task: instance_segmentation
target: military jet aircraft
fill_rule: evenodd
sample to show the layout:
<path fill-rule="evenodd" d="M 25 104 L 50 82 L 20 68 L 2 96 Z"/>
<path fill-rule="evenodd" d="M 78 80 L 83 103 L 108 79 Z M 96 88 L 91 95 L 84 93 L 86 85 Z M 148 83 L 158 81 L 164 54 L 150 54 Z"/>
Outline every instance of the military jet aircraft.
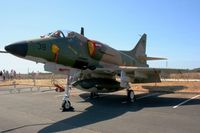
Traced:
<path fill-rule="evenodd" d="M 5 47 L 5 50 L 9 53 L 21 58 L 44 64 L 44 69 L 51 72 L 56 73 L 64 74 L 68 75 L 67 78 L 67 83 L 63 100 L 62 106 L 62 110 L 64 111 L 73 109 L 69 100 L 70 96 L 70 91 L 72 86 L 82 90 L 87 91 L 91 93 L 91 97 L 93 97 L 99 93 L 106 93 L 118 91 L 123 89 L 127 89 L 127 99 L 130 103 L 135 101 L 135 95 L 129 84 L 130 83 L 144 83 L 159 82 L 161 81 L 159 75 L 162 71 L 169 72 L 185 71 L 178 69 L 150 68 L 148 64 L 147 65 L 147 60 L 161 60 L 165 58 L 147 57 L 146 52 L 146 39 L 147 35 L 143 34 L 141 38 L 133 49 L 129 51 L 123 51 L 117 50 L 99 41 L 93 40 L 88 38 L 84 36 L 84 30 L 82 27 L 80 34 L 73 31 L 70 32 L 58 30 L 49 34 L 42 36 L 38 39 L 22 41 L 11 44 Z"/>

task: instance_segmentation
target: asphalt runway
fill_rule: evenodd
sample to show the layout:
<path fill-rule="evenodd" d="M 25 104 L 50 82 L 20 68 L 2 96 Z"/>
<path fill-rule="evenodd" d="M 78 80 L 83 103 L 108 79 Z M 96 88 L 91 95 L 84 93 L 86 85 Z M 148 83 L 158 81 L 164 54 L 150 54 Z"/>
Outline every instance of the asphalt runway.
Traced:
<path fill-rule="evenodd" d="M 37 92 L 28 92 L 11 94 L 0 93 L 0 132 L 5 133 L 9 132 L 10 133 L 37 132 L 41 133 L 56 132 L 79 133 L 161 133 L 200 133 L 200 94 L 174 94 L 152 93 L 148 93 L 136 92 L 137 101 L 132 104 L 127 103 L 126 100 L 125 91 L 110 94 L 102 95 L 98 98 L 92 99 L 88 98 L 90 94 L 77 90 L 73 90 L 71 98 L 71 102 L 75 108 L 75 112 L 62 112 L 59 110 L 62 100 L 62 93 L 57 93 L 53 91 Z"/>

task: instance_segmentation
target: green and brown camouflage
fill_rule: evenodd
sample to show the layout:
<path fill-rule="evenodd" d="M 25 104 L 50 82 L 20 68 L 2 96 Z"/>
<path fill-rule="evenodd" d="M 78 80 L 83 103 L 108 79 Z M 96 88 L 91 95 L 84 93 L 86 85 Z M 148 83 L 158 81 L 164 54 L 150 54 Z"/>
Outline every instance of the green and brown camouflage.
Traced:
<path fill-rule="evenodd" d="M 6 47 L 7 51 L 17 56 L 38 62 L 43 63 L 51 62 L 74 68 L 83 69 L 88 69 L 103 68 L 107 66 L 111 67 L 112 66 L 137 66 L 140 64 L 146 65 L 146 63 L 142 63 L 137 57 L 139 52 L 137 51 L 145 51 L 145 47 L 140 47 L 146 45 L 145 42 L 138 41 L 140 42 L 136 46 L 136 50 L 130 51 L 130 54 L 126 51 L 119 51 L 112 48 L 107 45 L 95 40 L 91 40 L 79 34 L 74 32 L 70 32 L 68 36 L 55 36 L 54 37 L 52 33 L 50 36 L 39 39 L 33 40 L 29 40 L 12 44 Z M 22 53 L 20 52 L 24 47 L 28 47 Z M 141 39 L 147 38 L 146 37 L 145 33 Z M 61 32 L 63 31 L 55 31 L 57 32 Z M 61 33 L 59 34 L 65 34 Z"/>
<path fill-rule="evenodd" d="M 84 36 L 84 32 L 82 28 L 81 34 L 74 32 L 57 31 L 41 37 L 40 39 L 28 40 L 11 44 L 5 47 L 6 51 L 16 56 L 33 61 L 44 64 L 44 70 L 56 73 L 60 73 L 68 75 L 67 78 L 67 82 L 63 102 L 61 107 L 63 111 L 68 110 L 72 110 L 71 104 L 69 100 L 70 94 L 70 90 L 72 86 L 85 91 L 91 92 L 91 98 L 98 93 L 106 93 L 118 91 L 123 89 L 127 89 L 127 100 L 130 102 L 134 102 L 135 98 L 133 90 L 130 87 L 129 82 L 136 83 L 144 83 L 161 82 L 159 74 L 162 72 L 180 72 L 184 71 L 188 72 L 188 70 L 175 69 L 161 68 L 150 68 L 147 63 L 147 60 L 161 60 L 165 58 L 147 57 L 146 52 L 146 34 L 143 34 L 141 38 L 133 49 L 129 51 L 123 51 L 117 50 L 103 43 L 88 38 Z"/>
<path fill-rule="evenodd" d="M 140 39 L 136 45 L 132 50 L 128 51 L 123 51 L 117 50 L 103 43 L 88 38 L 83 35 L 84 31 L 79 34 L 75 32 L 67 32 L 59 30 L 58 31 L 50 33 L 47 35 L 41 37 L 40 39 L 28 40 L 11 44 L 5 47 L 6 51 L 12 54 L 22 58 L 45 64 L 44 67 L 46 71 L 50 71 L 56 73 L 60 73 L 72 75 L 72 73 L 79 73 L 77 82 L 73 85 L 78 88 L 83 89 L 88 91 L 109 92 L 116 91 L 122 89 L 124 89 L 121 84 L 119 84 L 116 77 L 121 75 L 121 72 L 125 73 L 125 79 L 129 82 L 135 83 L 150 82 L 160 82 L 160 78 L 159 75 L 161 71 L 175 71 L 178 69 L 165 69 L 149 68 L 146 60 L 159 60 L 164 58 L 147 57 L 146 52 L 146 41 L 147 35 L 143 34 Z M 105 81 L 103 85 L 101 81 Z M 120 78 L 122 79 L 122 75 Z"/>

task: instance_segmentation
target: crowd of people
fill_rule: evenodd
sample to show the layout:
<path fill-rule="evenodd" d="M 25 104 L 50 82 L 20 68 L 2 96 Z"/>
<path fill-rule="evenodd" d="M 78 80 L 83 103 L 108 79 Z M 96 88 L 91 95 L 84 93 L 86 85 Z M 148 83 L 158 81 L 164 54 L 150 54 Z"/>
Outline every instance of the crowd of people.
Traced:
<path fill-rule="evenodd" d="M 0 69 L 0 79 L 4 81 L 5 80 L 11 80 L 15 78 L 16 78 L 16 71 L 12 69 L 10 72 L 7 70 L 5 70 L 1 71 Z"/>

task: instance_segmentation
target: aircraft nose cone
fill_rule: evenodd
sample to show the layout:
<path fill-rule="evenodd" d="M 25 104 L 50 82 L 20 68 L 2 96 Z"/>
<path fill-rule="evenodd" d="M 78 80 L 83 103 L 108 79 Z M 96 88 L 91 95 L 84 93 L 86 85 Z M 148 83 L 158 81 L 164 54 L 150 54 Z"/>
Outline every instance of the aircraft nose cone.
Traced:
<path fill-rule="evenodd" d="M 17 56 L 25 57 L 27 55 L 28 47 L 28 43 L 26 42 L 21 42 L 17 43 L 11 44 L 5 47 L 5 50 L 10 53 Z"/>

